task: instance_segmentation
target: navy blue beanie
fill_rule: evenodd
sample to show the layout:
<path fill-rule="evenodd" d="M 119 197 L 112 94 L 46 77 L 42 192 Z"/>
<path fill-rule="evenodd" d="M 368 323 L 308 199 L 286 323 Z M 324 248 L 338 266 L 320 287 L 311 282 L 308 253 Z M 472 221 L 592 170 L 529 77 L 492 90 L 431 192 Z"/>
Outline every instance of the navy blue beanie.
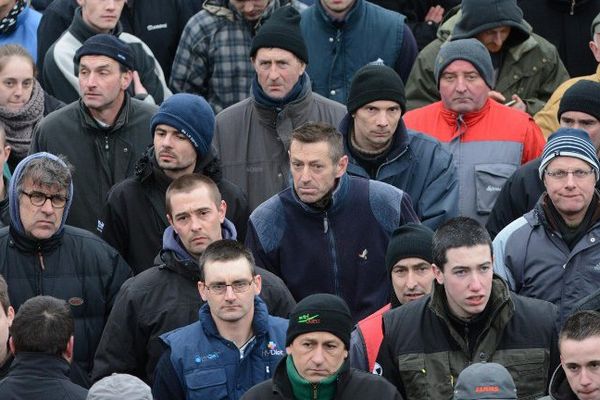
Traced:
<path fill-rule="evenodd" d="M 164 124 L 176 129 L 183 134 L 187 136 L 195 148 L 199 157 L 204 157 L 209 152 L 214 134 L 215 116 L 213 110 L 203 97 L 196 95 L 184 93 L 178 93 L 165 100 L 151 120 L 151 134 L 153 135 L 157 125 Z"/>
<path fill-rule="evenodd" d="M 79 65 L 81 58 L 87 55 L 102 55 L 113 59 L 123 65 L 129 70 L 135 70 L 134 58 L 128 44 L 124 42 L 114 35 L 108 34 L 98 34 L 87 39 L 83 44 L 76 52 L 74 58 L 75 65 Z"/>

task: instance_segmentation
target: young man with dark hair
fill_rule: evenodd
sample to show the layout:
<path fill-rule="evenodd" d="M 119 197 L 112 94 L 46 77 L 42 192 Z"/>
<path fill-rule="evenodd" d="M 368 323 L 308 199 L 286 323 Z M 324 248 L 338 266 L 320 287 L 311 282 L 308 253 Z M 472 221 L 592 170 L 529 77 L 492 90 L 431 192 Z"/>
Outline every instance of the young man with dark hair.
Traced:
<path fill-rule="evenodd" d="M 198 321 L 192 324 L 161 335 L 162 341 L 169 347 L 163 354 L 156 367 L 152 394 L 158 399 L 204 398 L 209 399 L 239 399 L 243 393 L 255 385 L 271 377 L 277 364 L 284 354 L 285 334 L 288 324 L 287 320 L 269 315 L 265 303 L 258 297 L 262 284 L 262 277 L 256 273 L 252 255 L 241 243 L 231 240 L 220 240 L 211 244 L 204 250 L 199 262 L 200 276 L 197 286 L 201 297 L 206 303 L 200 308 Z"/>
<path fill-rule="evenodd" d="M 354 320 L 358 321 L 379 309 L 389 301 L 390 289 L 384 258 L 389 239 L 396 228 L 410 222 L 418 222 L 410 197 L 401 190 L 385 183 L 347 175 L 348 158 L 344 153 L 341 134 L 332 126 L 324 123 L 306 123 L 292 132 L 289 154 L 293 186 L 272 197 L 256 209 L 250 217 L 246 242 L 260 265 L 281 277 L 297 300 L 314 293 L 336 293 L 349 304 Z"/>
<path fill-rule="evenodd" d="M 505 366 L 513 376 L 520 398 L 534 398 L 545 393 L 549 375 L 556 362 L 553 357 L 556 350 L 556 306 L 546 302 L 514 295 L 503 280 L 493 275 L 492 267 L 493 263 L 491 239 L 484 227 L 471 218 L 459 217 L 447 222 L 438 228 L 433 238 L 434 288 L 431 295 L 392 310 L 384 315 L 384 338 L 378 357 L 384 376 L 394 383 L 407 400 L 430 398 L 438 400 L 451 399 L 454 392 L 454 383 L 459 373 L 472 362 L 495 362 Z"/>
<path fill-rule="evenodd" d="M 65 301 L 49 296 L 36 296 L 23 303 L 16 315 L 10 328 L 10 347 L 15 356 L 10 372 L 0 383 L 0 397 L 7 400 L 20 399 L 36 399 L 43 398 L 48 400 L 69 398 L 74 400 L 85 399 L 87 394 L 87 390 L 69 381 L 68 377 L 74 351 L 74 340 L 75 324 L 71 312 L 70 305 Z"/>
<path fill-rule="evenodd" d="M 576 312 L 567 319 L 559 334 L 559 346 L 561 363 L 555 371 L 549 386 L 549 396 L 539 400 L 600 400 L 600 313 L 596 311 L 585 310 Z"/>

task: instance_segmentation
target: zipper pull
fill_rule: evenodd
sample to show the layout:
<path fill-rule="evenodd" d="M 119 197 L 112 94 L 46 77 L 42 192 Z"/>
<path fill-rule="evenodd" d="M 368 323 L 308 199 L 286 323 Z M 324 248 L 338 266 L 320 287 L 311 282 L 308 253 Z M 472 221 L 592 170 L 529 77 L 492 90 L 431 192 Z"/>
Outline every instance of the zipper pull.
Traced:
<path fill-rule="evenodd" d="M 43 272 L 45 270 L 45 266 L 42 253 L 41 251 L 38 251 L 38 255 L 40 262 L 40 266 Z"/>
<path fill-rule="evenodd" d="M 324 227 L 324 233 L 327 233 L 328 231 L 328 220 L 327 215 L 325 215 L 323 223 Z"/>
<path fill-rule="evenodd" d="M 570 14 L 571 16 L 574 15 L 574 9 L 576 1 L 574 0 L 572 0 L 571 3 Z"/>

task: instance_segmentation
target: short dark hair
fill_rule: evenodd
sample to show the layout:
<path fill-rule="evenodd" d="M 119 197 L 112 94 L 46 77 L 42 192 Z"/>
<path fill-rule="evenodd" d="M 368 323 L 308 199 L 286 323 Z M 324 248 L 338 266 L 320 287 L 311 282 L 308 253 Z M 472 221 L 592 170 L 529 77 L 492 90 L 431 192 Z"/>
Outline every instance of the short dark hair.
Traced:
<path fill-rule="evenodd" d="M 224 239 L 211 243 L 204 251 L 199 260 L 200 281 L 205 282 L 204 267 L 208 262 L 223 261 L 230 261 L 242 258 L 249 262 L 251 275 L 256 277 L 255 265 L 255 261 L 251 251 L 242 244 L 234 240 Z"/>
<path fill-rule="evenodd" d="M 463 247 L 473 247 L 479 245 L 488 245 L 490 249 L 491 254 L 493 254 L 492 243 L 490 236 L 486 229 L 477 221 L 468 217 L 457 217 L 447 221 L 439 227 L 434 234 L 433 239 L 433 262 L 442 272 L 447 261 L 447 252 L 449 249 Z"/>
<path fill-rule="evenodd" d="M 60 356 L 66 351 L 69 340 L 74 333 L 74 321 L 69 306 L 65 301 L 49 296 L 37 296 L 29 299 L 21 305 L 10 328 L 10 333 L 13 341 L 15 352 L 31 352 L 48 354 Z"/>
<path fill-rule="evenodd" d="M 10 300 L 8 290 L 8 286 L 6 281 L 2 275 L 0 275 L 0 305 L 4 311 L 6 316 L 8 314 L 8 310 L 11 304 L 10 305 Z"/>
<path fill-rule="evenodd" d="M 563 340 L 568 339 L 578 341 L 582 341 L 593 336 L 600 336 L 600 312 L 591 310 L 582 310 L 570 315 L 563 325 L 559 335 L 559 347 Z"/>
<path fill-rule="evenodd" d="M 328 144 L 330 156 L 334 164 L 338 162 L 344 155 L 343 137 L 334 126 L 323 122 L 308 122 L 293 130 L 291 138 L 292 141 L 296 140 L 296 141 L 307 144 L 310 143 L 326 142 Z"/>
<path fill-rule="evenodd" d="M 171 205 L 170 200 L 172 195 L 176 193 L 189 193 L 198 187 L 205 185 L 207 187 L 218 209 L 222 199 L 220 191 L 214 181 L 208 177 L 197 173 L 190 173 L 177 178 L 168 186 L 165 196 L 165 201 L 167 214 L 171 215 Z"/>

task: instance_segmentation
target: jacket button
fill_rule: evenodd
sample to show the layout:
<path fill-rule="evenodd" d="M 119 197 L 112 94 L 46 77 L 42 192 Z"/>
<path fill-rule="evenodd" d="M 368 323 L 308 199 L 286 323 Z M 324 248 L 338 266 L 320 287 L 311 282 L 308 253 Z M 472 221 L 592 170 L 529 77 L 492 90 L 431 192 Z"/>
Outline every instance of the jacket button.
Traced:
<path fill-rule="evenodd" d="M 334 42 L 334 38 L 332 37 L 330 37 L 329 40 L 330 43 Z"/>
<path fill-rule="evenodd" d="M 486 354 L 485 352 L 481 352 L 479 355 L 480 360 L 486 360 Z"/>
<path fill-rule="evenodd" d="M 330 95 L 335 95 L 336 93 L 336 91 L 335 90 L 331 90 L 330 93 Z"/>
<path fill-rule="evenodd" d="M 591 239 L 590 237 L 590 242 L 593 243 L 597 240 L 593 237 Z"/>

